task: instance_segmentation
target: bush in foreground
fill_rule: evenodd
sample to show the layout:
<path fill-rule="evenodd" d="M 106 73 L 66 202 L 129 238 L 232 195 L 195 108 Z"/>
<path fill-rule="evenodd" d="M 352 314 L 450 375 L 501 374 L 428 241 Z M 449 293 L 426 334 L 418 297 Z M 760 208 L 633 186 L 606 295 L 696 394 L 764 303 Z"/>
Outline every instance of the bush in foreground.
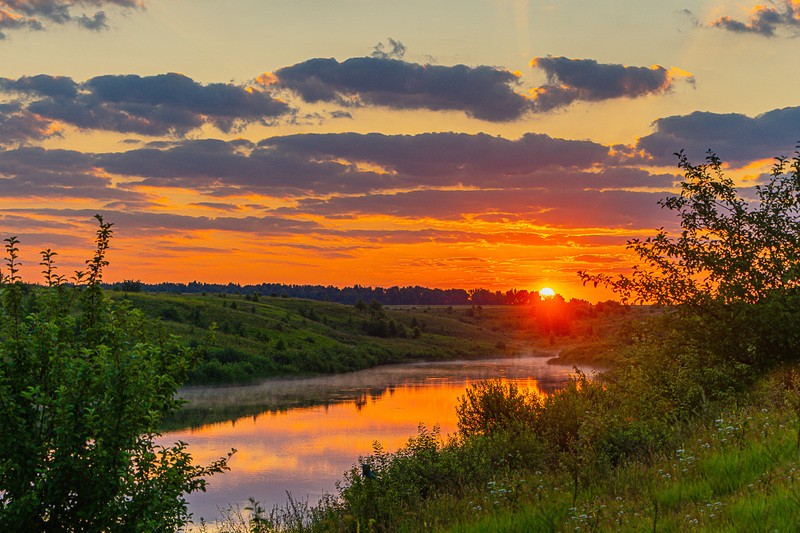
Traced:
<path fill-rule="evenodd" d="M 205 476 L 227 469 L 225 458 L 206 467 L 194 466 L 183 442 L 161 447 L 153 442 L 162 419 L 180 404 L 174 395 L 188 372 L 192 354 L 174 339 L 145 321 L 141 313 L 122 303 L 112 304 L 99 288 L 112 229 L 98 216 L 97 248 L 85 272 L 79 272 L 69 286 L 57 272 L 52 251 L 42 252 L 46 288 L 24 285 L 19 277 L 17 238 L 6 239 L 6 274 L 0 273 L 0 450 L 0 530 L 12 531 L 177 531 L 189 519 L 184 494 L 205 489 Z"/>

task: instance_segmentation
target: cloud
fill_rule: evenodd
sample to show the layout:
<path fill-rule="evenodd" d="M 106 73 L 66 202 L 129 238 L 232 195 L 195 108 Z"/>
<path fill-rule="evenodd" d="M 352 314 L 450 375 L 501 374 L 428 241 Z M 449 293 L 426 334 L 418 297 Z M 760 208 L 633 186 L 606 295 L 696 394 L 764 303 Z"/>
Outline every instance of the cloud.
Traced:
<path fill-rule="evenodd" d="M 296 207 L 276 209 L 277 214 L 298 216 L 305 214 L 322 215 L 348 213 L 364 216 L 387 216 L 417 220 L 464 220 L 471 214 L 500 213 L 521 216 L 518 220 L 531 224 L 573 228 L 648 228 L 673 224 L 672 215 L 657 208 L 657 201 L 665 196 L 665 192 L 602 191 L 598 190 L 546 189 L 531 188 L 498 190 L 424 190 L 355 196 L 339 196 L 323 200 L 309 199 L 300 201 Z"/>
<path fill-rule="evenodd" d="M 747 23 L 728 16 L 724 16 L 714 21 L 709 25 L 736 33 L 751 33 L 769 37 L 775 37 L 779 28 L 783 27 L 791 30 L 796 33 L 800 27 L 800 1 L 796 0 L 780 1 L 779 6 L 760 4 L 755 5 L 751 10 Z"/>
<path fill-rule="evenodd" d="M 743 165 L 755 160 L 767 159 L 780 155 L 790 155 L 800 139 L 797 126 L 800 122 L 800 107 L 788 107 L 771 111 L 752 117 L 735 113 L 722 114 L 706 112 L 694 112 L 688 115 L 661 118 L 654 122 L 655 132 L 638 140 L 636 148 L 643 151 L 657 163 L 674 165 L 677 160 L 673 153 L 684 148 L 691 160 L 698 162 L 703 160 L 708 149 L 713 150 L 726 162 Z"/>
<path fill-rule="evenodd" d="M 210 209 L 229 212 L 235 211 L 239 211 L 243 208 L 235 204 L 216 202 L 199 202 L 190 204 L 190 205 L 194 206 L 203 207 Z"/>
<path fill-rule="evenodd" d="M 98 11 L 92 16 L 82 15 L 77 20 L 78 25 L 86 29 L 97 31 L 108 29 L 107 18 L 104 11 Z"/>
<path fill-rule="evenodd" d="M 496 225 L 509 235 L 491 237 L 498 243 L 534 244 L 535 238 L 518 229 L 534 225 L 567 228 L 651 228 L 669 223 L 655 202 L 671 189 L 676 177 L 620 165 L 605 146 L 588 141 L 571 141 L 532 133 L 513 140 L 482 134 L 436 133 L 412 135 L 343 134 L 275 136 L 256 143 L 245 140 L 187 140 L 157 141 L 120 152 L 94 154 L 25 146 L 0 152 L 0 195 L 7 198 L 82 199 L 87 206 L 102 202 L 124 227 L 157 235 L 171 231 L 220 230 L 266 235 L 309 235 L 371 241 L 372 237 L 356 232 L 357 225 L 346 221 L 361 218 L 374 218 L 375 239 L 424 242 L 422 233 L 391 233 L 405 225 L 405 220 L 426 221 L 436 230 L 435 241 L 476 242 L 489 225 Z M 186 207 L 210 209 L 223 216 L 201 217 L 147 211 L 155 199 L 171 195 L 166 192 L 151 196 L 153 187 L 169 187 L 192 192 L 189 200 L 177 201 L 175 213 Z M 257 196 L 279 198 L 281 208 L 250 205 Z M 474 223 L 484 228 L 471 235 L 454 235 Z M 267 216 L 247 216 L 254 208 Z M 49 216 L 67 212 L 54 209 Z"/>
<path fill-rule="evenodd" d="M 516 141 L 484 134 L 469 134 L 448 132 L 411 135 L 358 134 L 354 133 L 294 135 L 264 139 L 258 146 L 269 147 L 314 160 L 325 159 L 339 159 L 370 164 L 396 176 L 412 178 L 411 183 L 418 185 L 478 185 L 485 186 L 506 180 L 509 176 L 524 175 L 537 170 L 551 167 L 566 168 L 588 168 L 607 160 L 608 148 L 594 142 L 559 139 L 542 134 L 527 133 Z"/>
<path fill-rule="evenodd" d="M 44 29 L 40 22 L 33 18 L 28 17 L 24 17 L 17 13 L 10 11 L 6 5 L 0 2 L 0 41 L 7 38 L 6 30 L 24 29 L 39 30 Z"/>
<path fill-rule="evenodd" d="M 17 79 L 0 78 L 0 89 L 4 92 L 14 92 L 42 97 L 61 98 L 76 98 L 78 94 L 79 85 L 70 78 L 63 76 L 36 75 L 34 76 L 24 76 Z"/>
<path fill-rule="evenodd" d="M 347 109 L 336 109 L 323 113 L 303 114 L 274 95 L 276 91 L 285 90 L 296 93 L 308 103 L 333 102 L 346 108 L 373 105 L 399 109 L 455 110 L 480 119 L 499 122 L 515 120 L 532 111 L 545 111 L 568 104 L 576 99 L 600 100 L 622 96 L 632 97 L 670 90 L 675 79 L 682 77 L 692 80 L 691 75 L 678 69 L 631 67 L 598 64 L 594 61 L 547 57 L 534 59 L 534 64 L 546 70 L 553 83 L 535 89 L 530 97 L 514 91 L 519 84 L 519 75 L 500 68 L 482 67 L 421 65 L 381 56 L 350 59 L 341 63 L 333 59 L 314 59 L 259 76 L 252 84 L 215 83 L 203 84 L 177 72 L 149 76 L 129 75 L 102 75 L 80 82 L 65 76 L 39 75 L 0 79 L 0 94 L 6 97 L 0 116 L 0 143 L 7 145 L 24 139 L 39 140 L 67 126 L 88 130 L 99 130 L 150 136 L 181 136 L 209 124 L 226 133 L 237 132 L 251 124 L 271 125 L 281 121 L 323 120 L 353 117 Z M 1 125 L 13 118 L 14 122 L 38 122 L 41 127 L 22 127 L 17 134 Z M 384 55 L 400 54 L 402 44 L 390 39 L 393 50 Z"/>
<path fill-rule="evenodd" d="M 134 202 L 141 202 L 145 197 L 137 192 L 119 189 L 113 186 L 109 179 L 97 168 L 94 155 L 68 150 L 48 150 L 38 147 L 23 147 L 0 152 L 0 197 L 17 199 L 24 198 L 43 198 L 54 199 L 63 198 L 98 199 Z"/>
<path fill-rule="evenodd" d="M 678 13 L 688 18 L 693 28 L 702 27 L 703 25 L 698 17 L 691 10 L 687 9 L 680 9 Z"/>
<path fill-rule="evenodd" d="M 112 222 L 119 228 L 124 228 L 126 232 L 173 233 L 186 231 L 213 230 L 250 233 L 263 236 L 276 235 L 306 234 L 321 227 L 316 222 L 300 220 L 270 215 L 259 217 L 210 217 L 136 211 L 130 212 L 106 210 L 101 213 L 106 220 Z M 4 210 L 7 214 L 26 213 L 54 217 L 67 217 L 71 219 L 91 219 L 98 210 L 80 209 L 59 209 L 45 208 L 39 209 Z"/>
<path fill-rule="evenodd" d="M 374 48 L 370 57 L 382 59 L 393 59 L 402 60 L 406 52 L 406 46 L 402 43 L 391 38 L 388 38 L 388 51 L 386 46 L 383 42 L 379 42 Z"/>
<path fill-rule="evenodd" d="M 83 28 L 96 31 L 108 28 L 106 13 L 99 9 L 106 6 L 120 8 L 128 10 L 141 9 L 145 6 L 141 0 L 0 0 L 0 40 L 6 37 L 5 31 L 22 29 L 37 30 L 44 30 L 48 24 L 64 25 L 70 23 L 74 23 Z M 83 9 L 97 9 L 97 11 L 86 13 Z"/>
<path fill-rule="evenodd" d="M 689 73 L 676 68 L 668 69 L 658 65 L 650 67 L 636 67 L 617 64 L 601 64 L 591 59 L 572 59 L 564 57 L 545 56 L 533 58 L 530 66 L 541 69 L 547 74 L 548 84 L 533 89 L 534 109 L 544 112 L 567 106 L 577 100 L 590 101 L 599 101 L 616 98 L 635 98 L 652 94 L 662 94 L 672 90 L 675 80 L 682 77 L 694 85 L 694 77 Z"/>
<path fill-rule="evenodd" d="M 0 104 L 0 147 L 29 141 L 42 140 L 59 134 L 58 129 L 51 121 L 23 109 L 17 104 Z"/>
<path fill-rule="evenodd" d="M 144 178 L 138 184 L 152 186 L 187 187 L 217 195 L 255 193 L 277 196 L 320 196 L 330 194 L 357 194 L 395 189 L 427 187 L 508 187 L 517 185 L 530 186 L 538 181 L 567 183 L 570 179 L 565 176 L 576 169 L 590 169 L 609 160 L 608 148 L 592 142 L 557 139 L 545 135 L 527 134 L 515 141 L 481 134 L 434 133 L 413 135 L 345 134 L 306 134 L 267 138 L 256 145 L 245 141 L 189 140 L 172 143 L 154 143 L 142 148 L 99 156 L 98 164 L 111 173 Z M 598 175 L 575 177 L 583 188 L 587 179 L 598 179 Z"/>
<path fill-rule="evenodd" d="M 245 141 L 191 140 L 164 147 L 156 144 L 144 148 L 100 156 L 99 162 L 108 172 L 129 176 L 138 176 L 145 178 L 137 184 L 151 186 L 186 187 L 209 194 L 233 195 L 251 192 L 276 196 L 291 196 L 357 192 L 378 187 L 397 185 L 374 172 L 359 170 L 356 165 L 333 161 L 319 161 L 267 148 L 258 148 Z"/>
<path fill-rule="evenodd" d="M 471 67 L 463 65 L 445 66 L 416 64 L 389 57 L 391 53 L 379 54 L 375 57 L 353 58 L 340 62 L 335 59 L 317 58 L 279 69 L 272 74 L 261 77 L 262 82 L 275 84 L 296 93 L 308 103 L 331 102 L 346 107 L 377 105 L 399 110 L 414 109 L 426 109 L 436 111 L 462 111 L 471 117 L 494 122 L 504 122 L 520 119 L 530 108 L 528 98 L 513 89 L 518 83 L 518 75 L 502 68 L 485 66 Z M 403 48 L 397 47 L 397 53 Z"/>
<path fill-rule="evenodd" d="M 169 73 L 151 76 L 125 75 L 109 75 L 95 77 L 78 84 L 70 78 L 42 75 L 14 79 L 0 78 L 0 91 L 17 95 L 25 110 L 49 121 L 55 121 L 84 129 L 91 129 L 148 135 L 185 134 L 208 123 L 227 133 L 251 123 L 269 123 L 294 111 L 287 104 L 275 99 L 267 92 L 251 87 L 221 83 L 201 84 L 181 74 Z"/>

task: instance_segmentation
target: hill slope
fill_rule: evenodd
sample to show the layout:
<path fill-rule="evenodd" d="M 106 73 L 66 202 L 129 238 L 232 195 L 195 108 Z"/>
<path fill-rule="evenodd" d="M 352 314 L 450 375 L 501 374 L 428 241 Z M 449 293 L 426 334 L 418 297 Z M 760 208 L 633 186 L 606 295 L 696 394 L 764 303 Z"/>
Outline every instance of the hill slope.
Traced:
<path fill-rule="evenodd" d="M 223 383 L 242 383 L 275 376 L 338 373 L 391 363 L 509 356 L 568 347 L 597 355 L 610 332 L 625 333 L 622 325 L 635 316 L 647 314 L 649 310 L 599 304 L 594 306 L 581 302 L 549 302 L 533 306 L 467 306 L 385 307 L 375 303 L 355 307 L 346 305 L 289 298 L 232 295 L 112 293 L 113 298 L 126 299 L 150 317 L 160 319 L 168 330 L 201 348 L 202 359 L 190 380 L 192 384 Z M 211 334 L 212 323 L 217 329 Z"/>

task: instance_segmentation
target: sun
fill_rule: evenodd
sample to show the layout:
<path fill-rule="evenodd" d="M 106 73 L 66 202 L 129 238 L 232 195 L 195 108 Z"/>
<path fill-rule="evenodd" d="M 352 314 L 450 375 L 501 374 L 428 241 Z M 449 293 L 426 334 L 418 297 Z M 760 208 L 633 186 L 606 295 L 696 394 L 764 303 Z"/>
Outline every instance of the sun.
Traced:
<path fill-rule="evenodd" d="M 539 296 L 543 299 L 550 299 L 554 297 L 556 293 L 553 289 L 548 287 L 543 287 L 539 292 Z"/>

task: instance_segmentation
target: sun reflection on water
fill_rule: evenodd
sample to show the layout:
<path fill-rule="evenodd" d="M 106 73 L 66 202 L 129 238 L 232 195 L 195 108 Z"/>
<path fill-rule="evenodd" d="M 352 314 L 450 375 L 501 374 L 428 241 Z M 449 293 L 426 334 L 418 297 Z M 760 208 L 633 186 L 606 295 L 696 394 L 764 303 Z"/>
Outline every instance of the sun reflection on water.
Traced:
<path fill-rule="evenodd" d="M 489 377 L 486 372 L 538 393 L 545 393 L 563 384 L 572 368 L 546 365 L 544 358 L 515 359 L 433 365 L 404 365 L 392 368 L 392 379 L 381 382 L 386 376 L 375 369 L 347 377 L 337 376 L 307 380 L 277 380 L 260 385 L 260 389 L 244 387 L 234 390 L 188 390 L 186 396 L 197 404 L 219 402 L 254 401 L 256 397 L 273 395 L 269 403 L 274 408 L 255 415 L 163 434 L 163 442 L 186 441 L 196 463 L 208 464 L 232 448 L 238 449 L 230 462 L 231 471 L 211 478 L 207 493 L 192 494 L 188 500 L 195 520 L 202 517 L 211 522 L 219 517 L 219 509 L 232 504 L 243 505 L 250 496 L 268 507 L 286 502 L 286 491 L 290 491 L 295 499 L 316 501 L 326 492 L 335 492 L 335 482 L 362 456 L 371 453 L 374 441 L 378 441 L 385 450 L 394 451 L 415 434 L 420 423 L 430 428 L 439 426 L 442 436 L 456 431 L 455 408 L 466 387 L 472 382 Z M 291 390 L 291 402 L 296 401 L 297 389 L 304 389 L 321 404 L 280 410 L 275 403 L 282 389 Z M 349 382 L 353 377 L 380 382 L 380 386 L 359 389 Z M 335 402 L 329 397 L 350 398 Z"/>

